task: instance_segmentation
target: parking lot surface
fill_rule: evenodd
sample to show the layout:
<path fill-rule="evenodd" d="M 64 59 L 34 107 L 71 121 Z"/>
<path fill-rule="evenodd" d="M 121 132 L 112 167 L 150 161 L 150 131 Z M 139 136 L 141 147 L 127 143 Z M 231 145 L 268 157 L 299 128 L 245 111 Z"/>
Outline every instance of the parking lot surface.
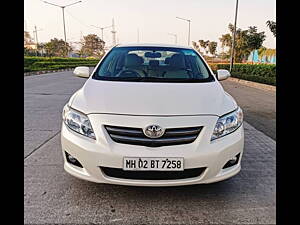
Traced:
<path fill-rule="evenodd" d="M 245 148 L 242 163 L 242 169 L 239 174 L 228 180 L 213 184 L 173 187 L 141 187 L 121 186 L 93 183 L 77 179 L 63 171 L 63 162 L 60 144 L 60 132 L 62 108 L 72 94 L 84 84 L 85 79 L 72 76 L 71 71 L 24 77 L 24 114 L 24 219 L 24 224 L 179 224 L 275 224 L 276 185 L 275 178 L 276 141 L 253 127 L 245 112 Z M 233 97 L 239 87 L 229 90 L 232 84 L 228 84 L 226 89 Z M 237 93 L 243 95 L 243 86 Z M 247 104 L 245 99 L 242 98 L 243 104 Z M 247 94 L 252 90 L 246 90 Z"/>

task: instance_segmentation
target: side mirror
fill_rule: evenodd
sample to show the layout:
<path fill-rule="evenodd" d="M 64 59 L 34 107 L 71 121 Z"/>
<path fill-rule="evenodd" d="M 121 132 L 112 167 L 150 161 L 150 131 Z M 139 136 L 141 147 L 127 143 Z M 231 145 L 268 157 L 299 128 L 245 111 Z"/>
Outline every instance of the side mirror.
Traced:
<path fill-rule="evenodd" d="M 230 78 L 230 72 L 228 70 L 220 69 L 221 70 L 217 70 L 217 79 L 220 81 L 227 79 L 229 76 Z"/>
<path fill-rule="evenodd" d="M 78 66 L 80 67 L 76 67 L 73 72 L 74 75 L 79 77 L 88 78 L 90 75 L 89 71 L 89 67 L 83 66 Z"/>

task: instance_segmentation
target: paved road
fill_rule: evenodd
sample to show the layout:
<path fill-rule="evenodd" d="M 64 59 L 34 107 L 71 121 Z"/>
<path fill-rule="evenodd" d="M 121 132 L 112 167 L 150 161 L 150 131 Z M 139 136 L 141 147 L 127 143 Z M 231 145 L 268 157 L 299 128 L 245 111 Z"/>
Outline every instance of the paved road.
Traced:
<path fill-rule="evenodd" d="M 242 108 L 244 112 L 245 116 L 245 120 L 257 129 L 261 131 L 276 141 L 276 92 L 254 88 L 239 84 L 231 81 L 226 80 L 221 82 L 225 90 L 233 96 L 237 102 Z"/>
<path fill-rule="evenodd" d="M 161 188 L 117 186 L 115 185 L 97 184 L 77 179 L 64 172 L 60 144 L 60 136 L 61 114 L 62 108 L 74 91 L 81 87 L 85 79 L 73 77 L 70 72 L 55 73 L 24 78 L 25 87 L 24 150 L 24 224 L 96 224 L 100 223 L 109 224 L 213 224 L 275 224 L 275 195 L 276 191 L 275 178 L 275 141 L 245 122 L 245 150 L 242 165 L 242 171 L 236 176 L 228 180 L 213 184 L 178 187 L 167 187 Z"/>

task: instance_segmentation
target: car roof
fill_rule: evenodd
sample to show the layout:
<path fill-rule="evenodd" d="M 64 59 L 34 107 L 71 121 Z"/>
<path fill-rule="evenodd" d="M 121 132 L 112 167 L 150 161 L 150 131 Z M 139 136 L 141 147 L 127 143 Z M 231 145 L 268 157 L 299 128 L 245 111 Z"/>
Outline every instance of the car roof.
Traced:
<path fill-rule="evenodd" d="M 175 45 L 169 44 L 151 43 L 132 43 L 128 44 L 119 44 L 114 47 L 159 47 L 176 48 L 193 49 L 193 48 L 189 46 Z"/>

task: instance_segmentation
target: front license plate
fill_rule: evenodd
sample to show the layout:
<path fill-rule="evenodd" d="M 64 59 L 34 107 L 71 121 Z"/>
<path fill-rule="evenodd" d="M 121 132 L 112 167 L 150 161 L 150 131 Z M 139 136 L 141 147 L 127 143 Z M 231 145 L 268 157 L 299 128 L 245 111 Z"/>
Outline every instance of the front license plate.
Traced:
<path fill-rule="evenodd" d="M 124 157 L 123 160 L 123 170 L 144 170 L 151 171 L 149 170 L 156 171 L 183 171 L 184 169 L 184 158 L 177 158 L 173 157 L 165 158 L 159 158 L 139 157 Z"/>

